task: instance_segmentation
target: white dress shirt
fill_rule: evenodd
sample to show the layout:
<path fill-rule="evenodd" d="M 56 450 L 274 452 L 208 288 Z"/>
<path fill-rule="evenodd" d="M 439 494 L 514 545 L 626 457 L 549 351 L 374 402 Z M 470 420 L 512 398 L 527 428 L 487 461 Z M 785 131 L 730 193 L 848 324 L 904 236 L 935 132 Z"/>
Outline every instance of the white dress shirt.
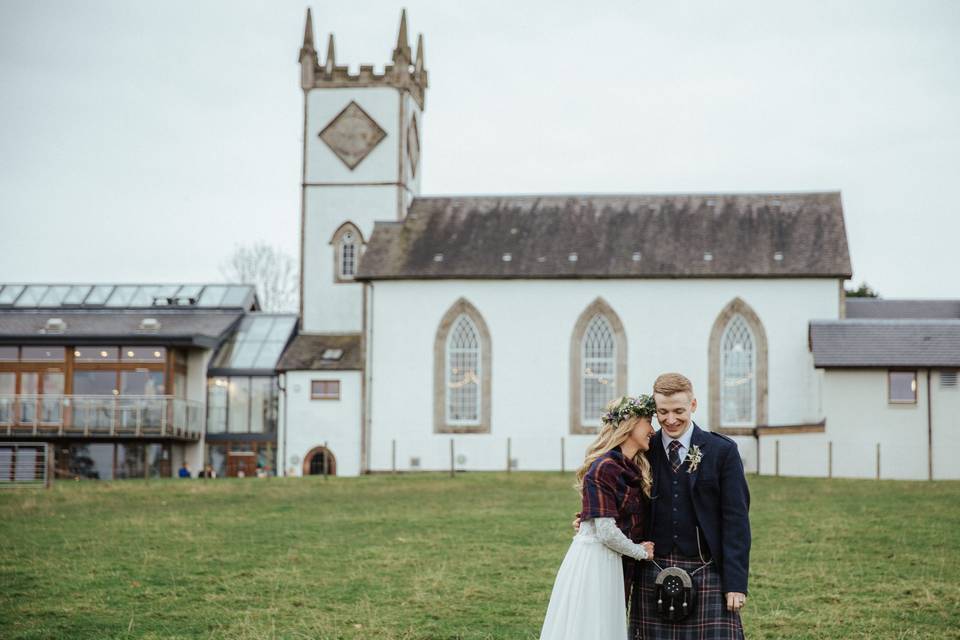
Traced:
<path fill-rule="evenodd" d="M 662 445 L 669 461 L 670 443 L 676 439 L 681 445 L 678 452 L 681 462 L 685 460 L 691 441 L 694 428 L 694 423 L 691 421 L 686 431 L 678 438 L 671 438 L 661 427 L 662 435 Z"/>

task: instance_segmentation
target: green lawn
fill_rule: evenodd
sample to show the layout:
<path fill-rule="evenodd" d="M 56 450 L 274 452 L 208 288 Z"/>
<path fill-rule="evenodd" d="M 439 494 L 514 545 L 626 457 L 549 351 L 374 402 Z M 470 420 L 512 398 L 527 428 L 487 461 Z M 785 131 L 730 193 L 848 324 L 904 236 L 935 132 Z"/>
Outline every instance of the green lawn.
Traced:
<path fill-rule="evenodd" d="M 570 474 L 516 473 L 363 477 L 355 479 L 188 480 L 58 483 L 51 491 L 0 492 L 0 638 L 103 638 L 536 639 L 555 574 L 570 541 L 570 518 L 579 505 Z M 748 638 L 867 638 L 871 639 L 960 638 L 960 483 L 824 480 L 750 477 L 754 536 L 750 600 L 743 616 Z"/>

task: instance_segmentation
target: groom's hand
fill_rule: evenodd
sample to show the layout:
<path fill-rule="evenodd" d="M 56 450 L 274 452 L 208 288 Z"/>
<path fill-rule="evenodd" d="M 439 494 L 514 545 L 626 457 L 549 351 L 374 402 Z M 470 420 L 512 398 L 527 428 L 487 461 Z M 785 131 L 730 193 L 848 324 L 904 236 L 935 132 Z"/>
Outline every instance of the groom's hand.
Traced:
<path fill-rule="evenodd" d="M 574 527 L 575 532 L 579 532 L 580 525 L 581 521 L 579 514 L 576 514 L 575 518 L 572 523 L 573 529 Z"/>
<path fill-rule="evenodd" d="M 735 612 L 739 612 L 742 607 L 744 606 L 746 598 L 745 594 L 737 592 L 730 592 L 726 594 L 726 602 L 728 611 Z"/>

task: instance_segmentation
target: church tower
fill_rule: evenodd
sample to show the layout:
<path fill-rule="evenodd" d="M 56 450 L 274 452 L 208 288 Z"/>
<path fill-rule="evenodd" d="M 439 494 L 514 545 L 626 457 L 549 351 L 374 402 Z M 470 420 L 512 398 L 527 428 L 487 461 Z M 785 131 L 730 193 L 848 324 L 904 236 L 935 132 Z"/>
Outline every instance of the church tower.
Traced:
<path fill-rule="evenodd" d="M 358 73 L 351 74 L 347 65 L 337 65 L 333 33 L 329 37 L 325 56 L 321 59 L 315 47 L 312 14 L 308 8 L 303 44 L 299 56 L 304 103 L 303 163 L 302 168 L 300 313 L 303 333 L 359 333 L 362 328 L 362 286 L 353 281 L 356 266 L 373 229 L 374 221 L 402 220 L 412 199 L 420 192 L 420 139 L 427 84 L 422 34 L 414 55 L 409 44 L 405 9 L 401 14 L 399 31 L 390 63 L 379 74 L 372 65 L 360 65 Z"/>

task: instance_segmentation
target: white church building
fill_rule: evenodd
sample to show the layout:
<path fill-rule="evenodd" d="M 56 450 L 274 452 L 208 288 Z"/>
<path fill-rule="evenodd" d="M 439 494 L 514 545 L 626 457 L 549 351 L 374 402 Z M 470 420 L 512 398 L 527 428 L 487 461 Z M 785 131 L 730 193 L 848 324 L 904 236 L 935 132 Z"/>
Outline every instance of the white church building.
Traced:
<path fill-rule="evenodd" d="M 423 470 L 575 469 L 598 426 L 603 405 L 618 394 L 648 392 L 659 372 L 682 371 L 694 382 L 698 399 L 697 424 L 736 438 L 747 470 L 806 475 L 872 475 L 877 437 L 892 457 L 898 437 L 895 432 L 878 435 L 849 415 L 836 425 L 830 420 L 832 374 L 817 366 L 811 344 L 811 322 L 844 323 L 846 305 L 843 284 L 852 274 L 840 193 L 613 195 L 507 195 L 432 197 L 420 195 L 420 145 L 428 83 L 422 35 L 411 50 L 404 14 L 391 62 L 381 73 L 364 64 L 354 74 L 336 60 L 332 34 L 324 58 L 317 54 L 309 11 L 300 61 L 304 106 L 301 326 L 291 350 L 299 364 L 286 370 L 289 410 L 284 460 L 298 474 L 321 440 L 338 474 Z M 850 455 L 832 457 L 832 440 L 863 440 L 867 463 L 848 464 Z M 958 465 L 945 461 L 936 477 L 958 475 Z M 925 460 L 906 476 L 927 477 Z"/>
<path fill-rule="evenodd" d="M 304 101 L 300 249 L 300 308 L 297 316 L 262 312 L 252 287 L 243 285 L 128 285 L 0 284 L 0 481 L 36 467 L 34 453 L 3 442 L 51 443 L 61 477 L 171 477 L 182 464 L 231 476 L 337 474 L 425 471 L 573 470 L 580 464 L 606 402 L 622 394 L 649 393 L 657 374 L 677 370 L 692 379 L 698 400 L 696 424 L 736 439 L 746 470 L 766 474 L 923 479 L 960 478 L 960 301 L 846 299 L 843 285 L 852 272 L 840 193 L 423 196 L 419 184 L 428 79 L 422 35 L 411 49 L 404 13 L 390 64 L 351 69 L 337 61 L 333 36 L 318 54 L 309 10 L 299 60 Z"/>

